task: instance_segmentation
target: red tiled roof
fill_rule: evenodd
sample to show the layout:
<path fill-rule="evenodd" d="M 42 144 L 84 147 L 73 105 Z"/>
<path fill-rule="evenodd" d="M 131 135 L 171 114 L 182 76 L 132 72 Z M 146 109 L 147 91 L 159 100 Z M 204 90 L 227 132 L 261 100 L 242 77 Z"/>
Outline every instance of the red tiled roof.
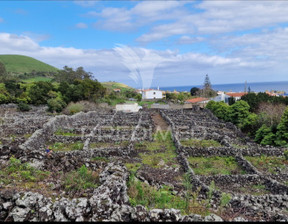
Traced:
<path fill-rule="evenodd" d="M 186 101 L 186 102 L 191 103 L 195 103 L 204 101 L 209 100 L 208 98 L 198 97 L 199 98 L 195 98 L 187 100 Z"/>
<path fill-rule="evenodd" d="M 236 93 L 232 92 L 229 92 L 225 94 L 231 97 L 241 97 L 247 94 L 248 93 L 242 92 Z"/>

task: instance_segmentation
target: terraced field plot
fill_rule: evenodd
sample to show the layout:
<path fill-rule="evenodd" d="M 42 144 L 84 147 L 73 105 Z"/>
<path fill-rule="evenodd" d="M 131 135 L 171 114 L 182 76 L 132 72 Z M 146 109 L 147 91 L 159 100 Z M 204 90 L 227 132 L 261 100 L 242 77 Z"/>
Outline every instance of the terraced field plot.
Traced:
<path fill-rule="evenodd" d="M 265 174 L 288 174 L 288 161 L 284 156 L 280 157 L 272 156 L 267 156 L 263 155 L 259 157 L 255 157 L 247 156 L 244 158 L 246 159 L 253 164 L 252 165 L 256 167 L 259 171 Z"/>
<path fill-rule="evenodd" d="M 204 216 L 213 213 L 227 221 L 236 214 L 246 220 L 261 221 L 288 220 L 286 212 L 288 208 L 286 166 L 283 149 L 263 147 L 252 142 L 232 124 L 223 122 L 217 119 L 208 111 L 195 108 L 191 110 L 145 110 L 138 113 L 125 113 L 109 111 L 94 111 L 67 116 L 49 117 L 44 113 L 34 121 L 32 113 L 29 123 L 27 117 L 19 115 L 19 121 L 8 119 L 3 126 L 5 130 L 0 137 L 6 137 L 12 134 L 22 136 L 13 143 L 7 141 L 0 145 L 0 174 L 1 178 L 0 207 L 7 201 L 12 203 L 12 209 L 5 209 L 0 212 L 0 221 L 4 220 L 13 221 L 18 208 L 14 199 L 8 197 L 5 190 L 14 190 L 13 196 L 22 191 L 17 201 L 35 199 L 37 207 L 20 207 L 20 209 L 33 209 L 34 213 L 24 218 L 28 220 L 38 220 L 44 217 L 49 221 L 154 221 L 186 221 L 205 221 Z M 10 171 L 9 159 L 16 152 L 15 157 L 23 160 L 13 175 Z M 38 203 L 50 204 L 43 216 L 40 212 Z M 49 158 L 44 152 L 48 144 L 54 151 Z M 25 127 L 19 132 L 19 125 L 28 125 L 32 123 L 31 128 Z M 37 191 L 45 196 L 35 195 Z M 161 210 L 171 208 L 178 210 Z M 224 215 L 230 213 L 229 217 Z"/>
<path fill-rule="evenodd" d="M 244 174 L 246 173 L 236 162 L 234 157 L 222 157 L 216 156 L 214 157 L 189 157 L 187 158 L 190 164 L 196 175 L 229 175 Z"/>

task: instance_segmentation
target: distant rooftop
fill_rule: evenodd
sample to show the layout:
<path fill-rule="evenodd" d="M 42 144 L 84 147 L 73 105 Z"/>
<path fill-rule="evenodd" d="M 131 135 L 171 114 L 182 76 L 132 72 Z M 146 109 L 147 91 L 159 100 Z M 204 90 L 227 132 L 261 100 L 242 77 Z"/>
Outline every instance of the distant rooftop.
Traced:
<path fill-rule="evenodd" d="M 241 92 L 237 93 L 233 92 L 229 92 L 225 94 L 231 97 L 241 97 L 247 94 L 246 92 Z"/>
<path fill-rule="evenodd" d="M 195 98 L 187 100 L 186 101 L 186 102 L 191 103 L 196 103 L 204 101 L 209 100 L 208 98 L 198 97 L 199 98 Z"/>

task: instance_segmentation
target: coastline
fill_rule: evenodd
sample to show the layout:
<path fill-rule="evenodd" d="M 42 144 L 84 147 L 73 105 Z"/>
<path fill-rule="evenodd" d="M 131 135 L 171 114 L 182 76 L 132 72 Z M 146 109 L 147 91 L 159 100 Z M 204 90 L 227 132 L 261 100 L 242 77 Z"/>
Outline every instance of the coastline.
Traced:
<path fill-rule="evenodd" d="M 247 83 L 247 91 L 250 86 L 251 92 L 265 92 L 266 90 L 271 91 L 273 90 L 278 91 L 283 91 L 288 92 L 288 81 L 279 81 L 275 82 L 263 82 Z M 213 89 L 218 91 L 233 92 L 243 92 L 245 87 L 245 83 L 233 83 L 229 84 L 211 84 Z M 160 90 L 167 91 L 173 91 L 175 90 L 179 92 L 187 91 L 189 92 L 192 87 L 197 87 L 202 89 L 203 85 L 192 85 L 194 84 L 187 86 L 179 86 L 161 87 L 160 85 Z M 154 87 L 152 87 L 156 89 L 158 88 Z"/>

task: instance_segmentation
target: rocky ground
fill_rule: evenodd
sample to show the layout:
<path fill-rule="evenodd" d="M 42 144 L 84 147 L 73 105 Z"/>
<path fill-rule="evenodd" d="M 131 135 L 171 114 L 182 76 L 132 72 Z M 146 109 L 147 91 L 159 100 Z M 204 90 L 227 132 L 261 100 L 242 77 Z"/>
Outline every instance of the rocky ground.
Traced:
<path fill-rule="evenodd" d="M 264 155 L 282 158 L 285 149 L 279 148 L 260 147 L 240 132 L 233 124 L 221 122 L 208 111 L 199 109 L 187 110 L 146 110 L 133 114 L 127 114 L 105 110 L 78 114 L 71 116 L 62 115 L 58 116 L 48 115 L 44 108 L 35 108 L 30 112 L 21 113 L 16 110 L 15 105 L 0 106 L 1 121 L 0 147 L 0 221 L 288 221 L 288 189 L 286 183 L 288 176 L 285 172 L 285 164 L 278 173 L 263 173 L 247 160 L 246 156 L 258 157 Z M 223 157 L 233 157 L 243 173 L 224 173 L 195 174 L 195 166 L 189 162 L 189 158 L 209 158 L 214 156 Z M 133 197 L 138 194 L 130 183 L 136 183 L 158 191 L 187 202 L 188 209 L 171 207 L 171 203 L 157 204 L 153 203 L 147 204 Z M 201 146 L 197 145 L 183 146 L 181 141 L 191 139 L 217 141 L 219 146 Z M 83 167 L 89 171 L 94 185 L 85 187 L 89 180 L 77 183 L 83 176 Z M 49 145 L 55 149 L 51 156 L 47 156 L 45 149 Z M 72 174 L 73 179 L 74 185 L 67 181 Z M 211 168 L 208 163 L 203 165 L 205 169 Z M 130 182 L 133 175 L 136 182 Z M 225 164 L 226 169 L 232 164 Z M 79 143 L 75 149 L 75 141 Z"/>

